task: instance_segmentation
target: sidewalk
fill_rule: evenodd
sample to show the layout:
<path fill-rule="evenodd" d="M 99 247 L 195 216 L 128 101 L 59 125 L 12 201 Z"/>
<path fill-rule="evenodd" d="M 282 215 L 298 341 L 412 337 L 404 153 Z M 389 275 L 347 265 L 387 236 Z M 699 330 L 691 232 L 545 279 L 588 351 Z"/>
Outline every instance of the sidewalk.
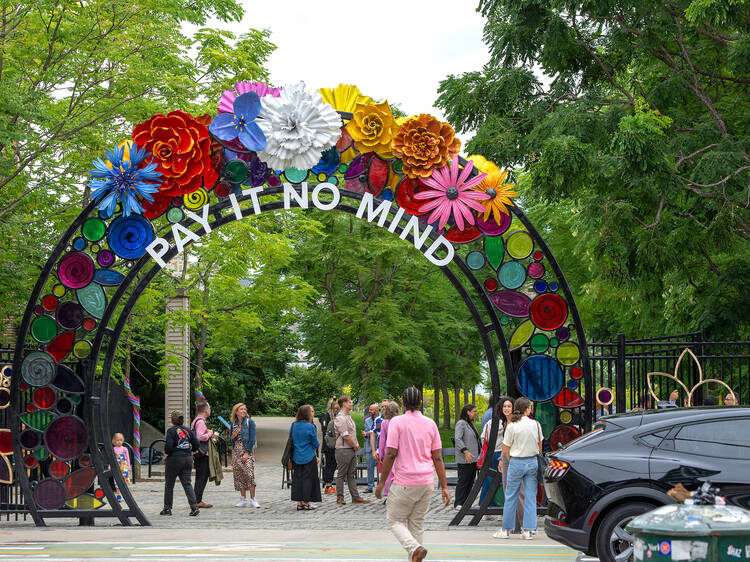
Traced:
<path fill-rule="evenodd" d="M 2 521 L 0 533 L 0 560 L 16 560 L 41 557 L 48 560 L 117 559 L 162 560 L 171 558 L 192 559 L 292 560 L 307 559 L 346 561 L 351 560 L 405 560 L 405 554 L 386 527 L 386 507 L 371 494 L 363 494 L 371 503 L 340 506 L 335 503 L 335 496 L 325 496 L 316 511 L 297 511 L 288 488 L 281 489 L 282 467 L 277 463 L 258 462 L 256 466 L 257 498 L 261 505 L 259 509 L 233 507 L 240 495 L 234 490 L 231 472 L 227 472 L 220 487 L 209 483 L 203 499 L 215 505 L 210 509 L 203 509 L 198 517 L 189 517 L 186 499 L 178 480 L 175 490 L 174 515 L 170 517 L 158 515 L 163 503 L 163 481 L 140 481 L 131 488 L 139 504 L 151 523 L 151 527 L 123 527 L 115 520 L 108 518 L 97 519 L 95 528 L 79 527 L 76 519 L 48 519 L 46 528 L 36 528 L 31 521 Z M 550 560 L 575 561 L 577 553 L 547 538 L 541 530 L 538 537 L 532 541 L 494 539 L 491 534 L 500 527 L 497 520 L 482 522 L 476 527 L 448 527 L 455 512 L 451 507 L 443 507 L 436 489 L 425 522 L 425 544 L 430 552 L 428 560 Z"/>

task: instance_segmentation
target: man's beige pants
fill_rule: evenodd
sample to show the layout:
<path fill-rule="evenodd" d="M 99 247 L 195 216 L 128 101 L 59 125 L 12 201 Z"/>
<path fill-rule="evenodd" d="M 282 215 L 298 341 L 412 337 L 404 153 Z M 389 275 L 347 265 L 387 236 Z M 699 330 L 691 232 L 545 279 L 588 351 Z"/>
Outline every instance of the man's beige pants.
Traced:
<path fill-rule="evenodd" d="M 424 519 L 429 507 L 434 485 L 427 485 L 407 486 L 391 483 L 387 501 L 387 517 L 389 528 L 396 538 L 407 552 L 410 558 L 417 547 L 421 546 L 424 531 L 423 526 Z"/>

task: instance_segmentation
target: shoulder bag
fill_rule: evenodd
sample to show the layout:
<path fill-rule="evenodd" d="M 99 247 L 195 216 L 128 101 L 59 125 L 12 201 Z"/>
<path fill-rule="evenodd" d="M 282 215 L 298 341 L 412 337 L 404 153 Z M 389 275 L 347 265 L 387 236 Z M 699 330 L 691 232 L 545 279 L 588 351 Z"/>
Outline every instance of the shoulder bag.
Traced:
<path fill-rule="evenodd" d="M 289 435 L 282 457 L 281 462 L 282 466 L 287 468 L 291 471 L 293 467 L 293 454 L 294 448 L 292 436 L 292 432 L 294 423 L 293 422 L 290 428 Z"/>
<path fill-rule="evenodd" d="M 485 428 L 483 428 L 482 437 L 482 443 L 481 450 L 478 457 L 477 462 L 477 467 L 480 468 L 482 467 L 488 448 L 489 434 L 490 432 L 486 431 L 486 428 L 492 423 L 492 419 L 485 424 Z"/>
<path fill-rule="evenodd" d="M 538 467 L 537 472 L 537 483 L 542 485 L 544 474 L 548 464 L 548 460 L 541 450 L 537 456 Z M 543 440 L 541 430 L 541 426 L 537 420 L 537 424 L 539 440 L 541 443 Z"/>

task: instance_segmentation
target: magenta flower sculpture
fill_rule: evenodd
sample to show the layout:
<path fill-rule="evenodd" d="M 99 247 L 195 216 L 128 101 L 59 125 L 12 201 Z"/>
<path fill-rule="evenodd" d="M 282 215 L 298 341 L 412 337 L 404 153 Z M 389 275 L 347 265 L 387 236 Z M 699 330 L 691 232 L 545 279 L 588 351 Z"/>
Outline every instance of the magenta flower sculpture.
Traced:
<path fill-rule="evenodd" d="M 233 105 L 236 98 L 241 95 L 248 92 L 255 92 L 261 99 L 265 96 L 279 97 L 282 89 L 281 87 L 272 87 L 262 82 L 253 82 L 244 81 L 235 83 L 234 90 L 225 90 L 222 94 L 218 107 L 218 113 L 233 113 Z"/>
<path fill-rule="evenodd" d="M 434 170 L 431 177 L 420 179 L 421 183 L 431 188 L 414 194 L 415 200 L 430 200 L 419 207 L 419 211 L 423 213 L 432 211 L 427 218 L 428 222 L 439 221 L 439 229 L 443 228 L 453 214 L 458 230 L 464 230 L 465 221 L 471 225 L 475 225 L 475 218 L 472 210 L 483 213 L 486 209 L 477 201 L 487 199 L 491 197 L 486 193 L 472 189 L 484 179 L 486 174 L 479 174 L 472 178 L 467 180 L 473 168 L 473 164 L 470 159 L 462 171 L 459 167 L 458 156 L 453 156 L 450 165 Z"/>

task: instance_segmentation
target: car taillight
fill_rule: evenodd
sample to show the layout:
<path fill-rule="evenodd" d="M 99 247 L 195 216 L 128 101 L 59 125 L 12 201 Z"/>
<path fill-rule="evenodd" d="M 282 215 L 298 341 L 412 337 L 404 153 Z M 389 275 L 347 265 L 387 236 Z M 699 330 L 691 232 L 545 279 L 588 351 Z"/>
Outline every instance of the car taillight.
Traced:
<path fill-rule="evenodd" d="M 545 475 L 546 479 L 551 480 L 556 480 L 561 478 L 566 472 L 570 466 L 567 462 L 554 459 L 550 459 Z"/>

